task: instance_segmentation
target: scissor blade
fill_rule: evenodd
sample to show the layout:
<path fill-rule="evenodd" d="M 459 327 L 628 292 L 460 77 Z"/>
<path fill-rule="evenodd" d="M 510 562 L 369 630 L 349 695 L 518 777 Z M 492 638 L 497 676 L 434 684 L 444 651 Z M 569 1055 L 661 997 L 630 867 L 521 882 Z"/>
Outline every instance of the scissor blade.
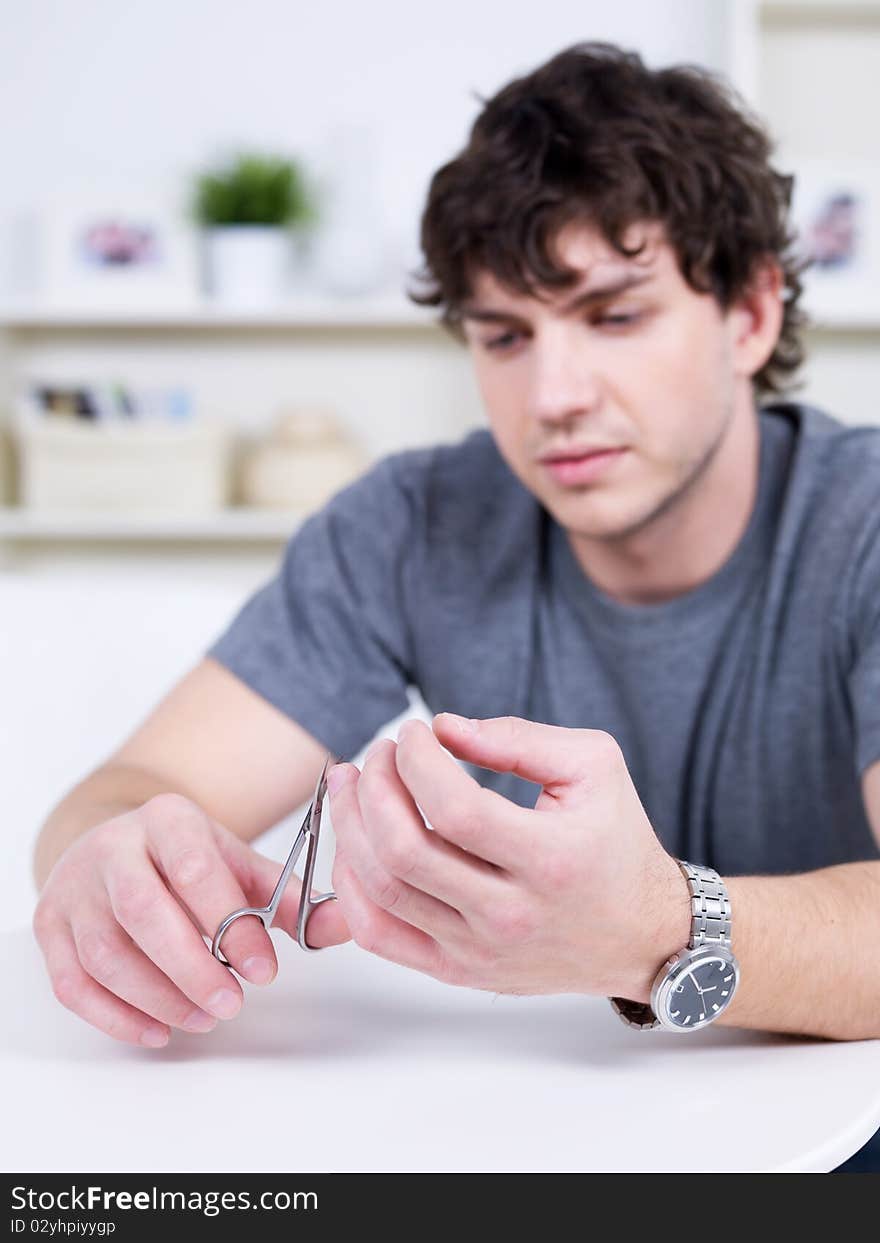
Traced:
<path fill-rule="evenodd" d="M 315 835 L 319 832 L 324 799 L 327 789 L 327 773 L 335 761 L 333 755 L 328 753 L 316 785 L 314 796 L 306 820 L 308 831 Z"/>
<path fill-rule="evenodd" d="M 274 917 L 289 879 L 309 836 L 309 830 L 311 811 L 310 807 L 295 839 L 281 874 L 268 904 L 268 909 L 270 913 L 270 922 Z"/>

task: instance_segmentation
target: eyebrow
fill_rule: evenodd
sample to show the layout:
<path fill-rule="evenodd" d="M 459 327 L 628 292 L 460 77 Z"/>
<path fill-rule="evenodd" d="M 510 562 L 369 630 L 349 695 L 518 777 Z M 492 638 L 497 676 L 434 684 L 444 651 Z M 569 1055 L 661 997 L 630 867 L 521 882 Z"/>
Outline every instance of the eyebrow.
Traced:
<path fill-rule="evenodd" d="M 568 314 L 586 307 L 606 300 L 633 287 L 644 284 L 654 279 L 654 273 L 638 273 L 632 272 L 617 280 L 582 291 L 561 308 L 562 314 Z M 505 322 L 520 319 L 520 315 L 513 311 L 498 310 L 465 305 L 461 311 L 461 318 L 485 322 Z"/>

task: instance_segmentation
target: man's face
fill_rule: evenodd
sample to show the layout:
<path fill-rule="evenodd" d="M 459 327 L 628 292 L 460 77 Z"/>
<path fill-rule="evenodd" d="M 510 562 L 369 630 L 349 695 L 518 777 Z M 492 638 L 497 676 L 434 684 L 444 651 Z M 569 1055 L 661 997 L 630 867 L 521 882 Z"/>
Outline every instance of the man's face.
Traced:
<path fill-rule="evenodd" d="M 634 225 L 624 238 L 627 245 L 648 238 L 644 253 L 630 260 L 620 255 L 598 232 L 584 225 L 568 225 L 555 239 L 559 258 L 582 274 L 575 288 L 545 294 L 545 301 L 511 292 L 485 270 L 478 272 L 464 314 L 464 328 L 493 435 L 504 460 L 564 528 L 589 538 L 616 539 L 642 529 L 695 488 L 720 445 L 734 409 L 735 380 L 731 323 L 712 296 L 698 294 L 684 280 L 660 225 Z M 606 456 L 551 467 L 541 460 L 547 456 L 600 449 L 619 450 Z M 592 292 L 596 296 L 567 310 L 578 295 Z"/>

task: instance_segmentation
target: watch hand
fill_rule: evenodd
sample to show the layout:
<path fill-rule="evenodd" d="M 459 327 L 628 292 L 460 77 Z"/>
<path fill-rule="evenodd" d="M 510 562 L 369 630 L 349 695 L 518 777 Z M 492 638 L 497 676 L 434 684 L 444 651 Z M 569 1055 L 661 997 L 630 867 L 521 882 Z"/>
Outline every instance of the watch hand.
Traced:
<path fill-rule="evenodd" d="M 716 991 L 717 986 L 713 986 L 700 990 L 702 995 L 703 994 L 710 991 Z"/>

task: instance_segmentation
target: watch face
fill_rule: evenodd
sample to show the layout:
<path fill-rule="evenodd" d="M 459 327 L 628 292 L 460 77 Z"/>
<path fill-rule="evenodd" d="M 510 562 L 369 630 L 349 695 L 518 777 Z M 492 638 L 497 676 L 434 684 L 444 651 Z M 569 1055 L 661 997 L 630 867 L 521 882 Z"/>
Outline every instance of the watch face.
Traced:
<path fill-rule="evenodd" d="M 734 963 L 726 956 L 710 950 L 693 959 L 684 959 L 680 971 L 674 972 L 672 980 L 665 985 L 663 1007 L 668 1024 L 678 1029 L 692 1029 L 712 1021 L 727 1005 L 731 999 L 737 982 L 737 975 Z"/>

